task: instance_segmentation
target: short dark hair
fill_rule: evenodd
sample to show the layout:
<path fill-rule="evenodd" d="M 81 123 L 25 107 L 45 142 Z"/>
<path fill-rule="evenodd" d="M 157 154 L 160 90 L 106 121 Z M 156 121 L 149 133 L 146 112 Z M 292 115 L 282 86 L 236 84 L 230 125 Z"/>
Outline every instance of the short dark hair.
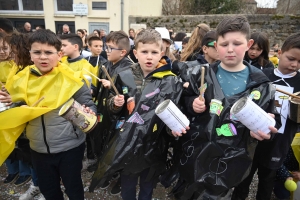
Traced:
<path fill-rule="evenodd" d="M 31 45 L 36 42 L 38 43 L 47 44 L 51 46 L 54 46 L 57 51 L 60 51 L 61 49 L 61 42 L 58 38 L 55 33 L 48 29 L 40 29 L 30 34 L 29 39 L 29 46 L 31 49 Z"/>
<path fill-rule="evenodd" d="M 12 22 L 8 19 L 4 18 L 0 18 L 0 28 L 4 30 L 7 34 L 9 34 L 13 33 L 14 28 Z"/>
<path fill-rule="evenodd" d="M 230 17 L 226 17 L 217 25 L 216 29 L 217 39 L 216 37 L 217 41 L 219 36 L 225 37 L 224 36 L 225 34 L 229 32 L 240 32 L 246 35 L 246 39 L 249 40 L 250 36 L 250 25 L 246 17 L 242 16 L 228 16 Z"/>
<path fill-rule="evenodd" d="M 281 48 L 281 52 L 283 53 L 293 48 L 295 48 L 300 49 L 300 32 L 294 34 L 287 37 L 287 38 L 284 42 Z"/>
<path fill-rule="evenodd" d="M 154 29 L 146 29 L 142 30 L 137 34 L 135 39 L 134 41 L 135 45 L 135 49 L 138 49 L 138 45 L 139 43 L 146 44 L 151 44 L 155 43 L 160 45 L 162 48 L 162 38 L 160 33 Z"/>
<path fill-rule="evenodd" d="M 93 41 L 101 41 L 104 42 L 99 38 L 101 37 L 99 37 L 94 34 L 90 34 L 87 38 L 88 45 L 91 46 Z"/>
<path fill-rule="evenodd" d="M 127 34 L 123 31 L 116 31 L 109 33 L 106 37 L 106 42 L 111 42 L 115 43 L 118 47 L 127 51 L 128 54 L 130 50 L 131 49 L 130 44 L 129 38 Z"/>
<path fill-rule="evenodd" d="M 77 34 L 71 33 L 69 34 L 65 34 L 60 36 L 61 41 L 62 40 L 66 40 L 72 44 L 73 45 L 77 44 L 79 48 L 78 47 L 79 51 L 82 49 L 83 45 L 82 39 Z"/>

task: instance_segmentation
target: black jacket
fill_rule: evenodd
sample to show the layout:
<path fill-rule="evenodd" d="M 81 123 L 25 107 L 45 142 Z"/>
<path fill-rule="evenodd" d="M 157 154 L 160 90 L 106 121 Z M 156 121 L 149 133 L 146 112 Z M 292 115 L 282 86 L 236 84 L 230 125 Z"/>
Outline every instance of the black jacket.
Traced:
<path fill-rule="evenodd" d="M 251 92 L 255 90 L 261 92 L 261 98 L 253 101 L 267 112 L 273 113 L 277 113 L 274 104 L 274 99 L 275 89 L 272 85 L 267 77 L 259 70 L 245 62 L 244 63 L 249 69 L 250 74 L 249 77 L 250 80 L 245 91 L 230 97 L 225 97 L 216 77 L 216 73 L 220 62 L 216 62 L 209 67 L 206 66 L 205 79 L 207 86 L 205 93 L 205 103 L 207 108 L 204 113 L 198 114 L 194 112 L 192 106 L 193 100 L 199 96 L 199 88 L 201 76 L 201 65 L 190 66 L 184 70 L 181 74 L 183 82 L 189 82 L 189 87 L 183 91 L 183 96 L 185 108 L 183 110 L 190 120 L 190 130 L 180 139 L 182 143 L 183 155 L 180 160 L 180 166 L 179 170 L 181 179 L 186 183 L 187 188 L 184 193 L 182 199 L 189 199 L 201 194 L 203 191 L 206 196 L 213 197 L 221 196 L 231 188 L 237 186 L 249 173 L 257 141 L 250 136 L 250 131 L 241 123 L 231 118 L 230 109 L 235 102 L 242 97 L 249 96 Z M 212 99 L 217 99 L 221 101 L 223 108 L 220 115 L 210 113 L 210 103 Z M 223 125 L 232 129 L 237 134 L 229 137 L 217 134 L 217 129 L 222 129 Z M 280 121 L 278 113 L 275 118 Z M 278 122 L 276 126 L 281 126 Z"/>
<path fill-rule="evenodd" d="M 259 143 L 256 149 L 255 156 L 259 161 L 260 164 L 267 168 L 272 169 L 279 169 L 282 165 L 290 147 L 293 139 L 298 129 L 298 124 L 287 117 L 285 128 L 283 134 L 277 133 L 272 142 L 266 143 L 259 142 Z M 298 72 L 293 78 L 285 79 L 286 82 L 292 87 L 294 87 L 294 93 L 300 91 L 300 85 L 298 81 L 300 80 L 300 73 Z M 271 81 L 275 81 L 281 79 L 274 74 L 274 69 L 266 69 L 264 72 Z M 287 86 L 283 81 L 273 83 L 275 84 Z"/>
<path fill-rule="evenodd" d="M 272 62 L 268 60 L 264 60 L 264 62 L 268 63 L 263 66 L 260 63 L 259 65 L 258 58 L 253 60 L 250 59 L 247 53 L 246 52 L 244 59 L 246 61 L 253 66 L 261 70 L 270 69 L 268 68 L 274 69 L 274 66 Z"/>
<path fill-rule="evenodd" d="M 116 127 L 116 133 L 109 145 L 109 147 L 105 153 L 104 157 L 100 160 L 98 168 L 93 177 L 90 188 L 91 192 L 99 182 L 100 186 L 104 181 L 109 179 L 116 171 L 122 170 L 122 173 L 129 174 L 137 174 L 145 169 L 150 168 L 148 175 L 147 180 L 151 181 L 155 181 L 158 177 L 166 168 L 167 143 L 162 132 L 166 125 L 156 116 L 155 111 L 158 104 L 167 99 L 171 99 L 177 105 L 182 89 L 182 81 L 171 72 L 171 67 L 169 59 L 165 57 L 168 62 L 168 64 L 157 69 L 146 77 L 143 76 L 139 65 L 134 64 L 131 69 L 123 71 L 119 74 L 116 82 L 116 86 L 120 94 L 125 95 L 125 102 L 132 96 L 135 100 L 135 106 L 131 114 L 127 111 L 126 102 L 122 109 L 114 110 L 109 110 L 113 113 L 118 116 L 119 123 L 123 123 L 123 127 Z M 108 105 L 109 108 L 113 109 L 113 106 Z M 110 104 L 114 103 L 109 100 Z"/>

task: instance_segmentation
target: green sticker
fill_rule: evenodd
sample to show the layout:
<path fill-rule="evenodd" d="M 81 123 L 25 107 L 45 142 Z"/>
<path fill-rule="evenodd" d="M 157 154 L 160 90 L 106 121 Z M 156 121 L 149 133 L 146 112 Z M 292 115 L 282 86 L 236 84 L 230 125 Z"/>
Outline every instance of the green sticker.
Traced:
<path fill-rule="evenodd" d="M 219 116 L 221 114 L 223 107 L 221 103 L 221 101 L 213 99 L 212 100 L 210 104 L 210 113 L 215 114 L 217 114 Z"/>
<path fill-rule="evenodd" d="M 261 95 L 261 93 L 259 91 L 255 90 L 250 93 L 253 95 L 253 99 L 257 100 L 260 99 Z"/>
<path fill-rule="evenodd" d="M 237 135 L 237 132 L 235 126 L 231 123 L 227 124 L 224 124 L 220 127 L 222 128 L 216 128 L 217 134 L 219 136 L 223 135 L 224 136 L 228 137 Z"/>

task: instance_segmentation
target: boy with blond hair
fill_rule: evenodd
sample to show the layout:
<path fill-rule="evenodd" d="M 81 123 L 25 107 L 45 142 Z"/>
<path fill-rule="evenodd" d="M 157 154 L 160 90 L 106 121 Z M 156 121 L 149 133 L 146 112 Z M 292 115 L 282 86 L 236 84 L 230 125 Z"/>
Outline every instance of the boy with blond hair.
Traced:
<path fill-rule="evenodd" d="M 170 60 L 166 57 L 162 57 L 162 39 L 159 33 L 151 28 L 138 33 L 135 42 L 135 48 L 134 53 L 139 62 L 132 65 L 129 69 L 119 73 L 116 82 L 116 87 L 119 93 L 117 96 L 112 89 L 107 107 L 110 113 L 118 117 L 117 130 L 109 148 L 100 162 L 91 185 L 91 191 L 99 182 L 103 182 L 117 171 L 121 171 L 121 193 L 122 199 L 127 200 L 136 199 L 136 187 L 139 178 L 140 191 L 138 199 L 150 200 L 158 177 L 165 169 L 167 149 L 167 144 L 165 136 L 162 131 L 166 125 L 155 115 L 155 109 L 158 104 L 167 99 L 170 99 L 176 103 L 178 103 L 182 88 L 182 82 L 171 71 L 171 67 Z"/>

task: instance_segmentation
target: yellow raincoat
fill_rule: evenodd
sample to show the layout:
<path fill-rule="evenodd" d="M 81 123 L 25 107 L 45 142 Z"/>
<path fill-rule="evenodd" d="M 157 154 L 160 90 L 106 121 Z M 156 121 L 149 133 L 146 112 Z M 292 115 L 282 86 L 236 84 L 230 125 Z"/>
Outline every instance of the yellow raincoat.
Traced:
<path fill-rule="evenodd" d="M 5 84 L 9 74 L 11 70 L 14 65 L 14 62 L 12 61 L 4 61 L 0 62 L 0 81 L 4 84 Z"/>
<path fill-rule="evenodd" d="M 83 85 L 81 74 L 81 72 L 74 72 L 67 66 L 63 64 L 58 64 L 52 71 L 47 74 L 39 76 L 33 74 L 31 71 L 35 71 L 39 73 L 38 69 L 33 65 L 27 67 L 14 76 L 7 82 L 6 87 L 12 98 L 12 102 L 23 101 L 27 103 L 28 107 L 20 107 L 12 108 L 3 112 L 0 112 L 0 166 L 5 161 L 14 148 L 15 142 L 25 128 L 27 122 L 48 112 L 57 108 L 62 105 L 73 96 L 75 92 L 79 90 Z M 46 98 L 33 107 L 29 107 L 42 97 Z"/>
<path fill-rule="evenodd" d="M 78 71 L 82 71 L 83 74 L 88 75 L 92 78 L 92 84 L 95 86 L 97 86 L 98 81 L 95 77 L 91 76 L 87 71 L 88 71 L 90 72 L 97 77 L 98 75 L 98 67 L 93 67 L 86 59 L 82 59 L 78 61 L 70 63 L 69 63 L 67 59 L 62 59 L 61 62 L 67 65 L 73 70 L 76 72 Z M 86 71 L 82 69 L 84 69 L 88 70 Z"/>

